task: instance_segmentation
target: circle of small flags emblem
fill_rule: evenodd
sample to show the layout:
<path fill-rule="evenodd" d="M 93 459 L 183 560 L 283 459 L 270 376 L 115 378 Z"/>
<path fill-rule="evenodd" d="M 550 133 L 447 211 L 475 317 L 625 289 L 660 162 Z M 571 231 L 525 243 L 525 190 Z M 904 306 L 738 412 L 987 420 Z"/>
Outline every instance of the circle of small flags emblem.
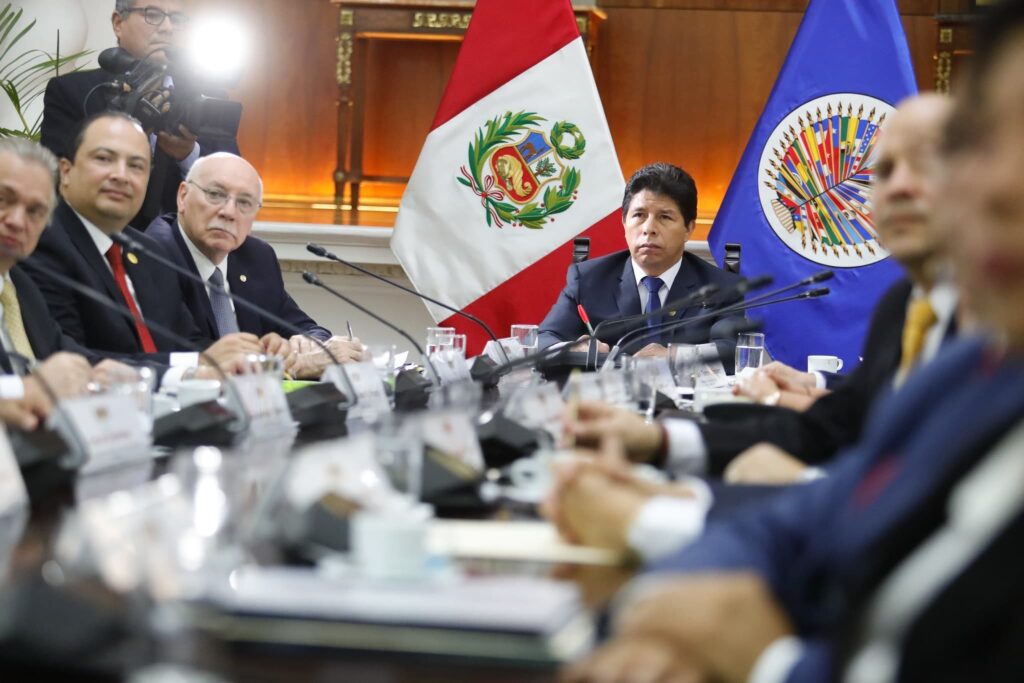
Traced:
<path fill-rule="evenodd" d="M 556 121 L 549 131 L 542 130 L 541 123 L 547 120 L 533 112 L 520 111 L 515 113 L 507 112 L 488 121 L 479 129 L 468 147 L 467 164 L 462 166 L 456 179 L 479 198 L 488 226 L 502 228 L 505 224 L 532 229 L 542 229 L 546 223 L 554 221 L 554 216 L 567 211 L 578 197 L 582 173 L 567 162 L 581 158 L 586 151 L 586 140 L 581 130 L 572 122 Z"/>
<path fill-rule="evenodd" d="M 794 252 L 814 262 L 831 267 L 858 267 L 885 259 L 889 254 L 879 245 L 870 209 L 870 192 L 877 152 L 878 131 L 894 107 L 883 101 L 866 95 L 842 93 L 816 98 L 796 108 L 780 122 L 766 142 L 759 167 L 758 188 L 763 213 L 777 236 Z"/>

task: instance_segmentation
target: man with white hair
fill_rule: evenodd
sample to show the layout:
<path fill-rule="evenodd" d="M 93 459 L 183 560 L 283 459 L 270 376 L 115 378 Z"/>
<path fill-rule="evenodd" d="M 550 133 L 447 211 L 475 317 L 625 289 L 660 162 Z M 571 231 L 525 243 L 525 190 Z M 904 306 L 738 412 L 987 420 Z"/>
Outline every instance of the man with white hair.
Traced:
<path fill-rule="evenodd" d="M 251 302 L 286 320 L 309 336 L 330 343 L 331 352 L 341 361 L 361 360 L 361 346 L 357 340 L 335 337 L 303 312 L 285 290 L 280 265 L 271 246 L 250 233 L 262 199 L 262 182 L 258 173 L 245 159 L 231 153 L 216 153 L 197 160 L 179 187 L 177 198 L 178 214 L 161 216 L 148 227 L 146 234 L 160 243 L 176 262 L 189 269 L 208 284 L 205 288 L 183 276 L 179 279 L 185 303 L 204 335 L 214 339 L 237 331 L 258 335 L 269 350 L 290 357 L 288 366 L 304 376 L 319 374 L 323 366 L 321 362 L 308 363 L 320 350 L 315 343 L 242 306 L 235 306 L 228 293 Z M 291 344 L 284 340 L 292 335 Z"/>

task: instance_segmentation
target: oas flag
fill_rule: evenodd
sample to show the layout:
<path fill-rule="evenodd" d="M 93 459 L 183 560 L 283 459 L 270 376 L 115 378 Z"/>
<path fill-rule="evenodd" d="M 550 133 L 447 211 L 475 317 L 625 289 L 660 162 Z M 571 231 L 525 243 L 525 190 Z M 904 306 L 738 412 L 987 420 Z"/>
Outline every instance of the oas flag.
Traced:
<path fill-rule="evenodd" d="M 870 210 L 870 193 L 880 129 L 898 101 L 917 91 L 913 70 L 895 0 L 811 0 L 784 64 L 731 183 L 709 237 L 712 252 L 721 264 L 726 242 L 742 244 L 741 270 L 748 275 L 773 274 L 777 284 L 792 283 L 826 267 L 835 271 L 828 297 L 763 308 L 753 316 L 764 320 L 767 345 L 772 357 L 801 368 L 808 354 L 834 354 L 843 358 L 847 370 L 856 364 L 873 306 L 901 272 L 877 240 Z"/>
<path fill-rule="evenodd" d="M 538 323 L 556 299 L 571 261 L 571 240 L 580 235 L 590 236 L 593 256 L 625 248 L 619 210 L 624 182 L 594 80 L 569 0 L 478 0 L 453 72 L 399 207 L 391 247 L 418 290 L 481 318 L 500 336 L 507 336 L 510 323 Z M 486 337 L 478 328 L 440 308 L 428 306 L 434 319 L 468 334 L 474 351 Z"/>

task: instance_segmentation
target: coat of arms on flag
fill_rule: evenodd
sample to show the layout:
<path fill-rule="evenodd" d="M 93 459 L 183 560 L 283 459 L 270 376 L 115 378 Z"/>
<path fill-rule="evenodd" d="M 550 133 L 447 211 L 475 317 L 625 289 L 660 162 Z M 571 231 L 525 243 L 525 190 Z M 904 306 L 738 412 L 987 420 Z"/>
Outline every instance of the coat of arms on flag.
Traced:
<path fill-rule="evenodd" d="M 737 168 L 708 238 L 713 253 L 721 263 L 726 242 L 741 243 L 744 273 L 773 275 L 779 283 L 799 281 L 824 267 L 836 269 L 828 298 L 767 308 L 752 315 L 762 321 L 771 357 L 800 368 L 809 354 L 829 353 L 842 357 L 846 369 L 856 367 L 868 322 L 877 299 L 902 273 L 878 242 L 870 210 L 870 184 L 873 178 L 877 144 L 884 144 L 884 119 L 894 106 L 917 89 L 896 0 L 810 0 L 794 41 Z"/>
<path fill-rule="evenodd" d="M 395 255 L 417 290 L 481 319 L 503 337 L 514 323 L 539 323 L 558 295 L 571 262 L 574 237 L 589 237 L 592 257 L 624 248 L 620 202 L 625 183 L 570 0 L 477 0 L 454 70 L 399 207 L 391 243 Z M 430 305 L 434 319 L 467 335 L 470 354 L 480 351 L 487 337 L 478 327 L 445 309 Z"/>
<path fill-rule="evenodd" d="M 554 122 L 549 134 L 532 127 L 540 124 L 546 120 L 535 113 L 521 111 L 517 113 L 508 112 L 489 121 L 478 131 L 468 149 L 468 164 L 460 168 L 459 182 L 468 187 L 480 198 L 484 208 L 488 226 L 502 227 L 505 223 L 540 230 L 554 215 L 568 210 L 576 198 L 581 179 L 580 171 L 564 162 L 581 158 L 586 148 L 586 139 L 575 124 L 565 121 Z M 562 143 L 569 135 L 573 145 Z"/>
<path fill-rule="evenodd" d="M 878 244 L 869 205 L 878 129 L 894 107 L 883 101 L 870 96 L 846 93 L 822 96 L 803 104 L 784 117 L 769 136 L 762 152 L 759 169 L 762 180 L 758 188 L 763 210 L 769 224 L 781 240 L 793 251 L 814 262 L 831 267 L 853 267 L 870 264 L 886 258 L 889 254 Z"/>

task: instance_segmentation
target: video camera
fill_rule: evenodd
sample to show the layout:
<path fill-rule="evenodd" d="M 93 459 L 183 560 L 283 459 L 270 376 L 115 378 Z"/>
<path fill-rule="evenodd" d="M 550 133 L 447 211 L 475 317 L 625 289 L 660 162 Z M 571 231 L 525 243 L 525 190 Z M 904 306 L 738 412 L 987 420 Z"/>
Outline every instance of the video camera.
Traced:
<path fill-rule="evenodd" d="M 241 103 L 202 95 L 202 90 L 229 85 L 204 83 L 189 69 L 183 66 L 184 62 L 180 53 L 170 48 L 162 48 L 168 58 L 166 62 L 151 59 L 151 54 L 142 59 L 137 59 L 119 46 L 101 51 L 98 60 L 101 68 L 115 77 L 112 81 L 98 86 L 109 92 L 103 108 L 124 112 L 138 118 L 146 131 L 164 131 L 177 134 L 179 125 L 183 125 L 196 136 L 205 138 L 234 139 L 237 135 L 242 109 Z M 166 76 L 171 76 L 173 84 L 169 98 L 164 96 Z M 89 110 L 91 94 L 86 100 L 86 110 Z"/>

